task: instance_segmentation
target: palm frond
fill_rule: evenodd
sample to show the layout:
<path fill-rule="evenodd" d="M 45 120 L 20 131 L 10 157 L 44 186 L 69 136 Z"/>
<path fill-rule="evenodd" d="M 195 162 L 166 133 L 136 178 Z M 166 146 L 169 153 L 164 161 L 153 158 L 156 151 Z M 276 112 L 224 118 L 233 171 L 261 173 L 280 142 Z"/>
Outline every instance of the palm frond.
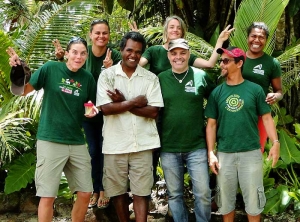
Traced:
<path fill-rule="evenodd" d="M 270 33 L 266 46 L 264 51 L 268 54 L 272 54 L 275 46 L 275 31 L 280 18 L 283 12 L 289 1 L 290 0 L 243 0 L 240 5 L 234 20 L 234 26 L 235 30 L 233 34 L 230 38 L 230 45 L 236 46 L 245 50 L 248 48 L 246 40 L 247 36 L 246 30 L 252 23 L 256 21 L 261 22 L 265 22 L 269 29 Z"/>
<path fill-rule="evenodd" d="M 283 91 L 284 93 L 288 91 L 291 87 L 295 85 L 298 87 L 299 82 L 300 78 L 300 66 L 299 62 L 300 50 L 300 43 L 299 45 L 295 46 L 284 52 L 284 53 L 277 57 L 281 65 L 282 71 L 282 75 Z"/>
<path fill-rule="evenodd" d="M 193 34 L 194 33 L 187 32 L 186 39 L 187 40 L 188 40 L 189 45 L 191 48 L 191 52 L 199 57 L 203 58 L 208 60 L 213 51 L 213 47 L 208 43 L 200 37 Z M 140 33 L 145 37 L 147 42 L 151 44 L 157 45 L 158 44 L 162 44 L 163 40 L 162 42 L 163 27 L 159 26 L 160 27 L 149 27 L 141 29 L 140 28 Z"/>
<path fill-rule="evenodd" d="M 24 110 L 21 110 L 17 112 L 10 113 L 3 118 L 2 119 L 3 115 L 1 115 L 0 120 L 0 159 L 1 164 L 2 164 L 8 161 L 11 161 L 13 156 L 20 152 L 17 147 L 21 146 L 23 150 L 24 149 L 29 148 L 28 143 L 30 139 L 26 134 L 26 128 L 24 127 L 26 124 L 31 122 L 31 119 L 27 118 L 16 118 L 16 116 L 21 114 Z M 6 110 L 2 108 L 1 112 L 1 113 Z"/>
<path fill-rule="evenodd" d="M 44 62 L 50 59 L 54 59 L 54 48 L 52 44 L 52 40 L 58 38 L 63 46 L 66 45 L 71 36 L 83 36 L 83 25 L 86 21 L 90 21 L 96 10 L 99 5 L 99 1 L 91 0 L 82 1 L 74 0 L 62 5 L 52 4 L 52 10 L 45 10 L 35 19 L 31 21 L 26 30 L 20 38 L 15 41 L 20 50 L 25 61 L 29 64 L 30 68 L 34 70 L 44 64 Z"/>
<path fill-rule="evenodd" d="M 9 91 L 9 81 L 10 83 L 9 74 L 11 69 L 9 65 L 8 64 L 8 56 L 5 52 L 6 49 L 11 45 L 12 45 L 12 42 L 7 34 L 0 30 L 0 51 L 2 52 L 0 56 L 0 94 L 3 98 L 3 103 L 7 102 L 12 96 L 12 95 Z"/>

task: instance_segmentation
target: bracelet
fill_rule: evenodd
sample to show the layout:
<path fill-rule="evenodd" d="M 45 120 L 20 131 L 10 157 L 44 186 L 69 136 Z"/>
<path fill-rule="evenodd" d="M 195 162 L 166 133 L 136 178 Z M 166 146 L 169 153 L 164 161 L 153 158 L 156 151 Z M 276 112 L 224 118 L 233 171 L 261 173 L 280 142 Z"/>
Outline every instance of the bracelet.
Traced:
<path fill-rule="evenodd" d="M 281 143 L 280 142 L 279 140 L 274 140 L 272 143 L 272 145 L 277 142 L 277 143 Z"/>

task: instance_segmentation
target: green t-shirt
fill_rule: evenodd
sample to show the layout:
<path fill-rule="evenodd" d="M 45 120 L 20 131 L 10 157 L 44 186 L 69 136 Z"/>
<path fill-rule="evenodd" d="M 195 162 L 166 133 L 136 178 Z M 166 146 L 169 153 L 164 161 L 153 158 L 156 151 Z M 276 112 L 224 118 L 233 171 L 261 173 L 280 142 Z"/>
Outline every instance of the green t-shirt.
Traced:
<path fill-rule="evenodd" d="M 241 84 L 235 85 L 227 85 L 226 81 L 213 90 L 208 100 L 205 112 L 206 117 L 218 120 L 217 121 L 217 147 L 218 151 L 231 153 L 232 152 L 241 152 L 254 150 L 260 148 L 258 130 L 257 125 L 258 121 L 258 117 L 271 111 L 270 106 L 265 101 L 265 95 L 261 86 L 247 80 L 244 80 Z"/>
<path fill-rule="evenodd" d="M 146 58 L 148 61 L 149 66 L 150 64 L 149 70 L 155 74 L 157 75 L 166 70 L 170 69 L 171 67 L 171 65 L 169 61 L 167 53 L 169 52 L 161 45 L 150 46 L 143 54 L 142 57 Z M 194 62 L 197 58 L 197 56 L 193 54 L 191 54 L 188 62 L 190 66 L 193 66 Z"/>
<path fill-rule="evenodd" d="M 99 57 L 97 57 L 93 54 L 91 45 L 89 45 L 88 48 L 88 57 L 83 68 L 84 68 L 93 74 L 93 76 L 96 82 L 98 81 L 99 76 L 101 72 L 101 68 L 103 65 L 103 60 L 105 59 L 106 55 L 106 53 Z M 114 49 L 109 49 L 113 52 L 111 54 L 111 58 L 113 61 L 113 65 L 117 64 L 121 59 L 121 55 L 120 52 Z"/>
<path fill-rule="evenodd" d="M 184 79 L 183 78 L 185 74 L 173 74 L 171 69 L 163 72 L 158 75 L 160 82 L 164 104 L 164 108 L 162 110 L 161 122 L 162 126 L 161 141 L 162 152 L 190 152 L 199 149 L 206 148 L 204 118 L 204 106 L 203 108 L 204 96 L 206 99 L 215 86 L 206 74 L 205 72 L 199 69 L 190 67 L 188 73 Z M 179 79 L 183 79 L 182 84 L 173 76 L 175 75 Z"/>
<path fill-rule="evenodd" d="M 103 60 L 105 59 L 106 55 L 106 53 L 99 57 L 97 57 L 93 54 L 91 45 L 89 45 L 88 48 L 88 57 L 83 68 L 84 68 L 88 71 L 91 72 L 97 84 L 97 82 L 99 77 L 102 70 L 101 71 L 101 67 L 103 66 Z M 111 54 L 111 58 L 113 61 L 113 65 L 117 64 L 121 59 L 121 56 L 120 51 L 114 50 L 116 49 L 111 49 L 112 53 Z M 92 118 L 84 118 L 85 121 L 93 122 L 97 122 L 100 124 L 98 125 L 103 125 L 103 117 L 102 112 L 98 112 L 100 113 L 96 116 Z M 92 102 L 95 104 L 95 101 Z"/>
<path fill-rule="evenodd" d="M 85 144 L 84 136 L 82 130 L 82 123 L 85 111 L 84 104 L 90 100 L 95 102 L 96 90 L 96 84 L 92 74 L 82 68 L 75 72 L 70 71 L 67 67 L 65 63 L 49 61 L 41 67 L 32 75 L 29 83 L 37 90 L 43 89 L 44 91 L 40 119 L 38 128 L 37 139 L 54 142 L 65 144 L 71 144 L 76 145 Z"/>
<path fill-rule="evenodd" d="M 277 78 L 281 76 L 281 69 L 280 64 L 278 60 L 264 53 L 264 55 L 260 57 L 255 59 L 247 58 L 243 67 L 243 71 L 242 72 L 243 78 L 260 85 L 263 89 L 266 96 L 269 91 L 269 87 L 272 79 Z"/>

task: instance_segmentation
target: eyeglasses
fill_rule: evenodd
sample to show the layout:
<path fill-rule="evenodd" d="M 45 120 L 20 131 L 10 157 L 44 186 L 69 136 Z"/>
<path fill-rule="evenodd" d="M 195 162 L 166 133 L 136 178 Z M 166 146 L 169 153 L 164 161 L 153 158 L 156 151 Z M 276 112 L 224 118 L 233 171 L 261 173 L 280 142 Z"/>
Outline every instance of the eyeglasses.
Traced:
<path fill-rule="evenodd" d="M 231 59 L 226 58 L 222 59 L 219 59 L 218 62 L 220 65 L 222 61 L 224 65 L 227 65 L 230 61 L 234 61 L 234 59 Z"/>
<path fill-rule="evenodd" d="M 103 23 L 107 25 L 108 27 L 108 21 L 104 19 L 95 19 L 97 20 L 93 20 L 91 23 L 91 27 L 92 26 L 96 24 L 102 24 Z"/>

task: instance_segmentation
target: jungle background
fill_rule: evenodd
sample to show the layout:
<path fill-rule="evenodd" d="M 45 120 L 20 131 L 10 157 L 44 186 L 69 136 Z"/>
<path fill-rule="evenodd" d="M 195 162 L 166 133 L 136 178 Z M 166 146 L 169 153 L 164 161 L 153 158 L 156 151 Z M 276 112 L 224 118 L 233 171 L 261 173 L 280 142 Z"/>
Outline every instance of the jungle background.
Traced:
<path fill-rule="evenodd" d="M 49 60 L 55 60 L 54 50 L 52 39 L 59 39 L 63 47 L 72 36 L 80 36 L 88 39 L 88 33 L 90 22 L 95 19 L 106 19 L 110 22 L 111 35 L 110 46 L 118 49 L 118 42 L 124 33 L 129 31 L 128 22 L 136 21 L 140 31 L 145 37 L 149 45 L 162 44 L 162 26 L 166 17 L 175 14 L 183 18 L 188 26 L 188 33 L 187 38 L 194 54 L 204 58 L 208 59 L 219 34 L 229 23 L 236 29 L 224 46 L 234 45 L 247 50 L 246 35 L 246 28 L 254 21 L 263 21 L 270 27 L 270 35 L 265 52 L 277 58 L 281 62 L 284 99 L 272 107 L 274 119 L 281 144 L 281 158 L 275 168 L 271 168 L 271 162 L 266 160 L 267 155 L 270 148 L 270 142 L 266 146 L 264 168 L 264 183 L 267 202 L 264 212 L 267 215 L 277 215 L 291 208 L 297 216 L 300 212 L 300 191 L 299 174 L 300 153 L 299 149 L 300 133 L 300 93 L 299 89 L 300 69 L 299 61 L 300 49 L 300 1 L 296 0 L 101 0 L 88 0 L 84 1 L 74 0 L 0 0 L 0 7 L 0 140 L 0 192 L 8 194 L 34 188 L 35 154 L 36 135 L 43 92 L 35 92 L 25 97 L 18 97 L 11 94 L 10 89 L 10 68 L 5 50 L 10 46 L 14 47 L 22 59 L 26 61 L 33 71 Z M 66 179 L 62 177 L 59 195 L 68 198 L 73 197 L 68 190 Z M 213 70 L 207 70 L 215 79 L 220 72 L 217 64 Z M 158 166 L 157 173 L 163 179 L 163 171 Z M 185 183 L 188 189 L 190 184 L 188 174 Z"/>

